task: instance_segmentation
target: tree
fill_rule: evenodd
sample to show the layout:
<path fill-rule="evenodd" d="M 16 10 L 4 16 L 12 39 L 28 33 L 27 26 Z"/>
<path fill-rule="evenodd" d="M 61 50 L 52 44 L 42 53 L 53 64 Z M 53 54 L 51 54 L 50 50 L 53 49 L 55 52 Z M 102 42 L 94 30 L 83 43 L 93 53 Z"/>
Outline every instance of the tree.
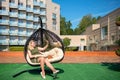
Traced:
<path fill-rule="evenodd" d="M 96 19 L 96 17 L 92 17 L 92 16 L 93 15 L 89 14 L 84 16 L 83 17 L 79 23 L 77 28 L 75 28 L 74 33 L 78 35 L 82 34 L 86 29 L 87 27 L 91 26 L 91 25 L 96 23 L 97 21 L 98 20 L 102 17 L 98 16 Z"/>
<path fill-rule="evenodd" d="M 63 43 L 65 47 L 65 48 L 69 46 L 70 44 L 71 39 L 70 39 L 66 37 L 66 38 L 63 39 Z"/>
<path fill-rule="evenodd" d="M 72 35 L 73 33 L 73 29 L 71 28 L 72 24 L 69 19 L 69 21 L 66 21 L 65 17 L 62 17 L 61 15 L 60 22 L 60 34 L 63 35 Z"/>
<path fill-rule="evenodd" d="M 66 21 L 65 17 L 62 17 L 61 15 L 60 20 L 60 34 L 62 35 L 66 35 L 67 34 L 66 31 Z"/>

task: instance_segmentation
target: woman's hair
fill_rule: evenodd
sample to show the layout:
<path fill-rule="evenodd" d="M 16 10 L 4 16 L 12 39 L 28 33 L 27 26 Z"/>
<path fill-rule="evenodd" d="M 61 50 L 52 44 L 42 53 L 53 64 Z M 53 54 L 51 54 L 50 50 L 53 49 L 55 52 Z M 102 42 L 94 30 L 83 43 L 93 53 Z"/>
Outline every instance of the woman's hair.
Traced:
<path fill-rule="evenodd" d="M 32 48 L 31 47 L 32 42 L 36 42 L 34 40 L 30 40 L 29 45 L 28 43 L 28 48 Z"/>

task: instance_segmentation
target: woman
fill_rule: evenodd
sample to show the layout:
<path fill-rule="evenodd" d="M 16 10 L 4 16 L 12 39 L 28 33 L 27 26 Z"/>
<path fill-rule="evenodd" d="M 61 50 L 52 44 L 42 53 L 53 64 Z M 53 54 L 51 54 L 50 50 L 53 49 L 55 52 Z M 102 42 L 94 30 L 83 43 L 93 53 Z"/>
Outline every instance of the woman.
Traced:
<path fill-rule="evenodd" d="M 41 74 L 42 78 L 45 79 L 46 78 L 45 75 L 44 64 L 45 64 L 52 70 L 53 74 L 57 74 L 59 71 L 60 70 L 56 70 L 48 60 L 47 56 L 49 55 L 44 55 L 42 51 L 46 50 L 46 48 L 47 48 L 49 43 L 48 42 L 46 39 L 46 45 L 43 47 L 36 47 L 36 44 L 34 40 L 32 40 L 29 42 L 28 49 L 28 54 L 30 58 L 36 58 L 38 61 L 39 63 L 40 61 L 41 69 L 42 70 L 40 74 Z M 59 41 L 58 43 L 54 43 L 53 45 L 60 44 Z M 46 52 L 49 53 L 49 52 L 50 51 Z"/>

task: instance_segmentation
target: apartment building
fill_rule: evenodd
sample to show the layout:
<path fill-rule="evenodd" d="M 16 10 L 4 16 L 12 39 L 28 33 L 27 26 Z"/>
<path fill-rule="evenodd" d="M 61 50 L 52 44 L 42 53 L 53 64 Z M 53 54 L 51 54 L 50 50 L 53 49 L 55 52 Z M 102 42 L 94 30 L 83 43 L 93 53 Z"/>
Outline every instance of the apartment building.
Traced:
<path fill-rule="evenodd" d="M 120 16 L 120 8 L 119 8 L 115 10 L 106 15 L 99 20 L 98 19 L 97 24 L 93 24 L 92 26 L 89 26 L 83 34 L 86 35 L 87 35 L 87 44 L 88 50 L 108 50 L 110 47 L 115 45 L 115 41 L 119 39 L 120 39 L 120 26 L 117 26 L 115 23 L 117 17 Z"/>
<path fill-rule="evenodd" d="M 60 33 L 60 6 L 52 1 L 53 0 L 0 0 L 0 50 L 8 50 L 8 47 L 12 45 L 24 45 L 27 39 L 36 29 L 40 28 L 39 21 L 39 16 L 41 16 L 44 28 L 54 32 L 59 35 Z"/>

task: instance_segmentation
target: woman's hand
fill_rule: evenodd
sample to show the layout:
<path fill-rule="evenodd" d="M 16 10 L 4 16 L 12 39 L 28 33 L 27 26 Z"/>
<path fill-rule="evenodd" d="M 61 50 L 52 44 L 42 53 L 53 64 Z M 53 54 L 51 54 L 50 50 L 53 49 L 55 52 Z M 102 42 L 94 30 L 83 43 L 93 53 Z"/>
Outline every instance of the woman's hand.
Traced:
<path fill-rule="evenodd" d="M 48 40 L 46 40 L 46 43 L 49 44 Z"/>

